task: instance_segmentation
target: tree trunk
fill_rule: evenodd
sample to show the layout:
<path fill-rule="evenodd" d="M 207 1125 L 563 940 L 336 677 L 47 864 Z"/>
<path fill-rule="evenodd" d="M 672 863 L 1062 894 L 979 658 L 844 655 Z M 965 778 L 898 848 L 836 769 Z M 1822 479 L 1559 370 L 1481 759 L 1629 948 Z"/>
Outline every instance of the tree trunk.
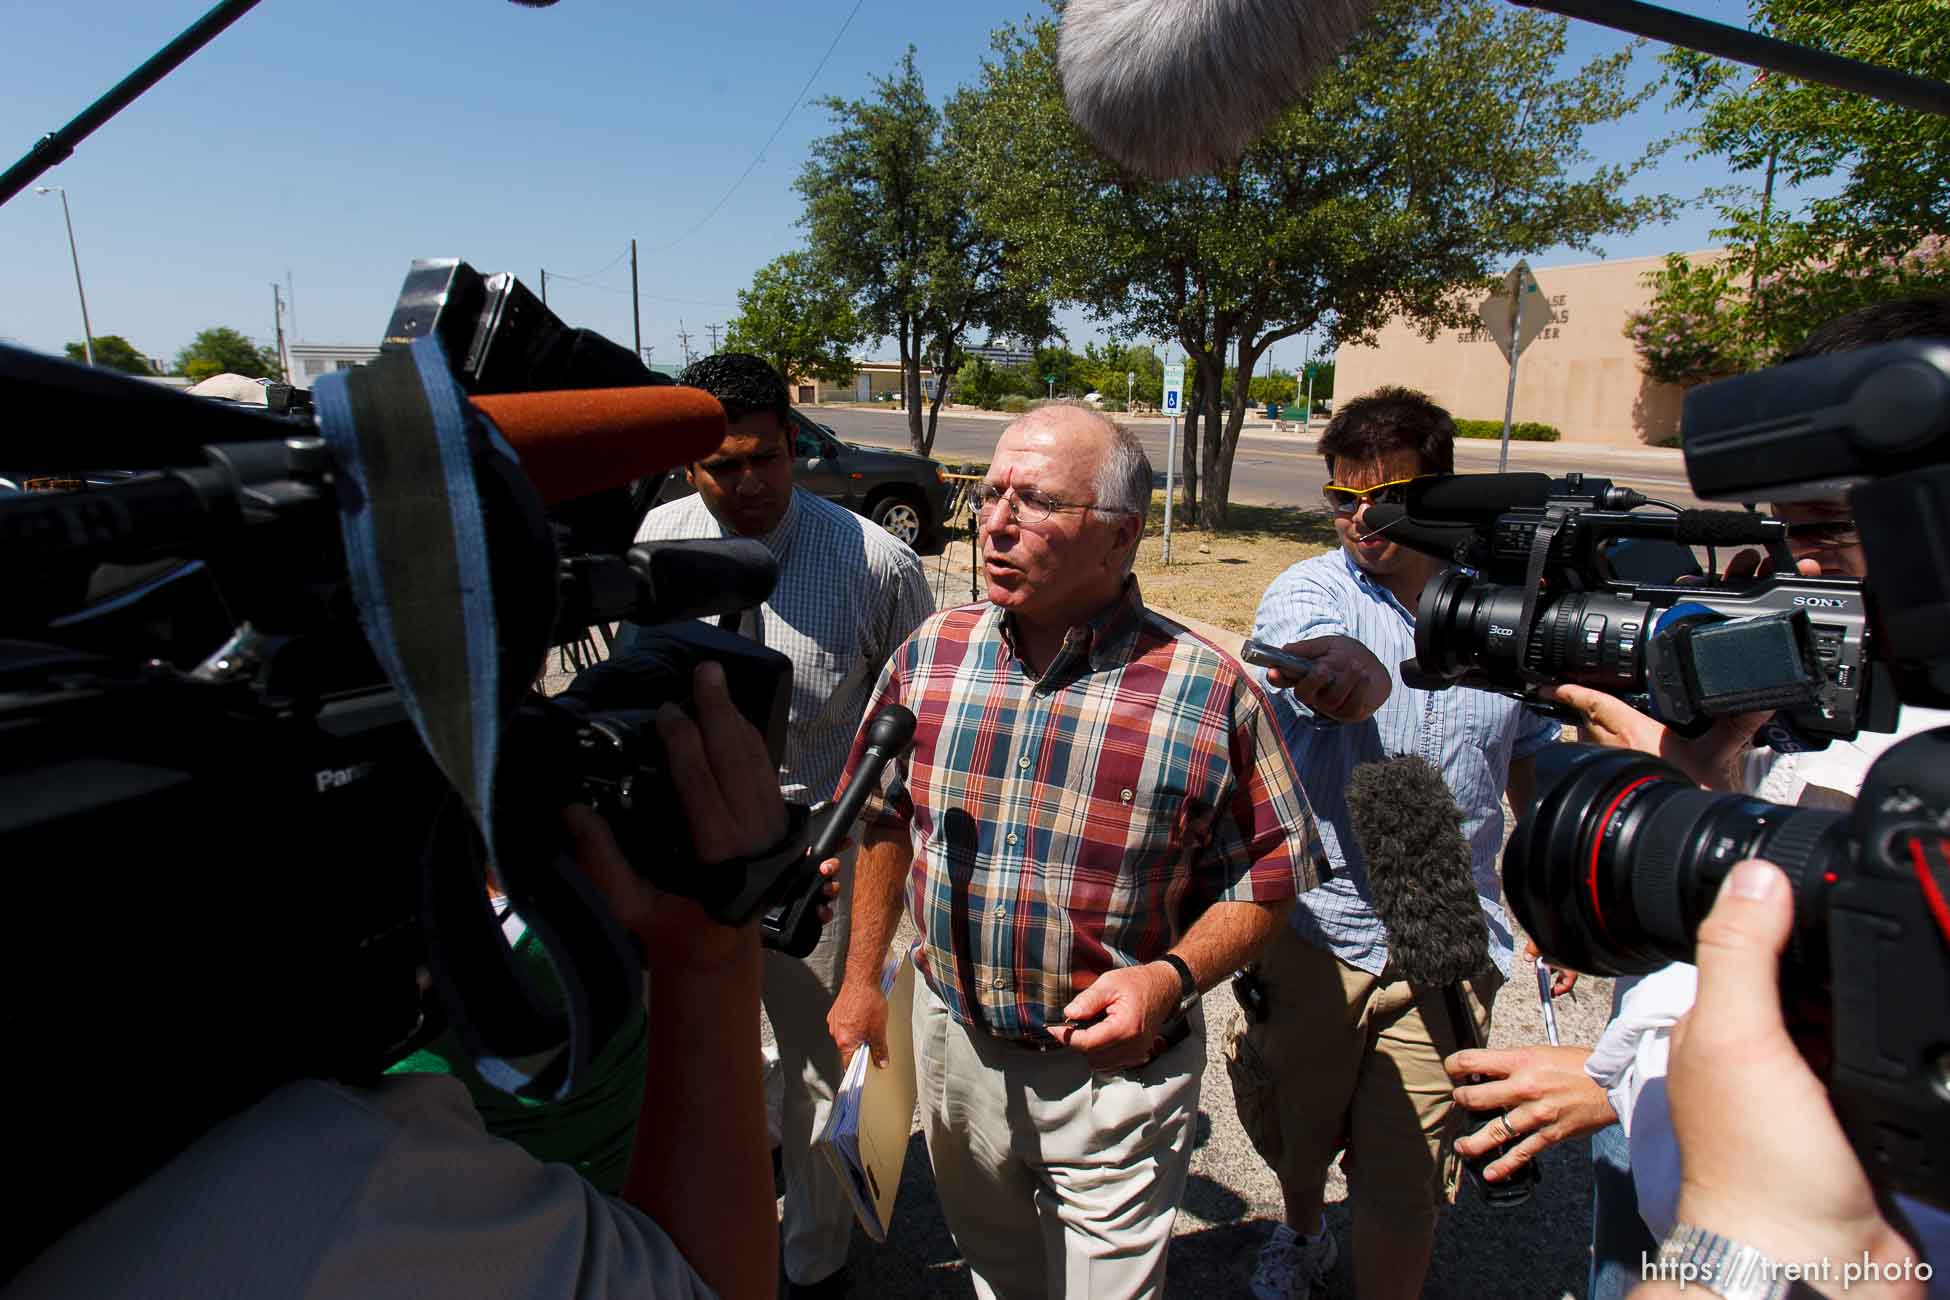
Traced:
<path fill-rule="evenodd" d="M 901 377 L 902 404 L 907 416 L 911 448 L 922 455 L 923 437 L 922 415 L 918 398 L 918 355 L 921 343 L 918 330 L 909 317 L 901 316 L 897 328 Z"/>
<path fill-rule="evenodd" d="M 938 378 L 937 389 L 929 405 L 927 419 L 925 443 L 918 449 L 921 456 L 930 456 L 933 443 L 937 435 L 938 413 L 945 399 L 945 395 L 954 378 L 955 370 L 950 369 L 942 371 Z"/>
<path fill-rule="evenodd" d="M 1258 353 L 1245 356 L 1235 372 L 1231 412 L 1225 423 L 1225 429 L 1205 472 L 1205 495 L 1207 511 L 1219 521 L 1216 526 L 1222 527 L 1229 516 L 1229 497 L 1230 479 L 1239 440 L 1248 409 L 1252 368 L 1257 363 Z"/>
<path fill-rule="evenodd" d="M 1207 429 L 1200 456 L 1202 496 L 1198 517 L 1201 528 L 1211 531 L 1222 531 L 1226 523 L 1226 498 L 1213 492 L 1219 457 L 1226 438 L 1226 428 L 1221 413 L 1225 348 L 1229 340 L 1214 339 L 1216 346 L 1198 359 L 1198 386 Z"/>
<path fill-rule="evenodd" d="M 1199 408 L 1196 404 L 1187 406 L 1183 413 L 1179 451 L 1180 462 L 1178 474 L 1180 488 L 1179 519 L 1188 523 L 1196 520 L 1199 500 L 1197 447 L 1199 427 Z"/>

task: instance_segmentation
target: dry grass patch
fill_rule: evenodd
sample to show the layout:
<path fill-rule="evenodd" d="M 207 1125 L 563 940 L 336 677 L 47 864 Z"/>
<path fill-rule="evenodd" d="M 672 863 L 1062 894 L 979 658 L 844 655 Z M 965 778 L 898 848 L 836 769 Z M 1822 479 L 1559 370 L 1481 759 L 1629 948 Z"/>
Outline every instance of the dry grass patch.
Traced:
<path fill-rule="evenodd" d="M 1134 569 L 1146 603 L 1249 636 L 1260 599 L 1271 582 L 1290 565 L 1338 546 L 1331 518 L 1325 511 L 1302 511 L 1288 507 L 1231 505 L 1227 531 L 1212 534 L 1184 524 L 1180 515 L 1174 513 L 1171 566 L 1162 564 L 1162 494 L 1155 494 L 1145 536 L 1141 541 Z"/>

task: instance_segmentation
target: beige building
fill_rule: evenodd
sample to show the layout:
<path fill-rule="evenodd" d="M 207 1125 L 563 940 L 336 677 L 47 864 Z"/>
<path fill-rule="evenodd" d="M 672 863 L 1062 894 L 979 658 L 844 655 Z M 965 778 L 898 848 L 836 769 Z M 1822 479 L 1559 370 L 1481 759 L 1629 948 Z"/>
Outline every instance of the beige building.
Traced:
<path fill-rule="evenodd" d="M 788 386 L 795 405 L 855 402 L 898 401 L 901 393 L 901 367 L 897 361 L 866 361 L 858 364 L 851 380 L 843 384 L 835 384 L 813 377 L 793 377 Z"/>
<path fill-rule="evenodd" d="M 1555 425 L 1566 442 L 1625 444 L 1659 443 L 1676 435 L 1683 389 L 1646 378 L 1626 333 L 1627 315 L 1648 305 L 1651 295 L 1641 278 L 1663 265 L 1664 257 L 1649 257 L 1536 270 L 1539 288 L 1552 309 L 1552 322 L 1520 357 L 1513 419 Z M 1423 391 L 1458 418 L 1502 420 L 1509 374 L 1500 348 L 1483 329 L 1445 330 L 1429 341 L 1407 322 L 1397 319 L 1380 331 L 1372 347 L 1342 346 L 1336 353 L 1335 393 L 1339 399 L 1353 398 L 1383 385 L 1400 385 Z M 1689 254 L 1696 263 L 1714 253 Z"/>

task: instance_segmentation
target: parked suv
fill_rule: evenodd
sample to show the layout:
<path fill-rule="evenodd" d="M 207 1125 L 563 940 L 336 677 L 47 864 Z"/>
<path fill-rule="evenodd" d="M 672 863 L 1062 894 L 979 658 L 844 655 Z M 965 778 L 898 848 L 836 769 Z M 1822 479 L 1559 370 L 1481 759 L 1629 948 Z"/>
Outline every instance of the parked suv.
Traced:
<path fill-rule="evenodd" d="M 938 537 L 951 493 L 941 463 L 906 452 L 844 444 L 830 428 L 813 421 L 795 408 L 790 411 L 795 485 L 866 517 L 916 549 Z M 693 492 L 681 469 L 669 474 L 652 504 L 679 499 Z"/>

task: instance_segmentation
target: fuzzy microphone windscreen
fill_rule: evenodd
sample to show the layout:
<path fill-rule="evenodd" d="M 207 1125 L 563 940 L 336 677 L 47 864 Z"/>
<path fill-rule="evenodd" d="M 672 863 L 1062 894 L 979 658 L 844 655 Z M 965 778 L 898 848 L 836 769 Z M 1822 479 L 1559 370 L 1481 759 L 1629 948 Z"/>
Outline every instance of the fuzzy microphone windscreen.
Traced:
<path fill-rule="evenodd" d="M 1439 770 L 1419 756 L 1404 755 L 1356 766 L 1346 796 L 1356 838 L 1366 863 L 1371 901 L 1389 936 L 1390 958 L 1410 984 L 1434 989 L 1461 981 L 1481 970 L 1488 961 L 1487 928 L 1474 883 L 1471 849 L 1461 830 L 1463 815 Z"/>
<path fill-rule="evenodd" d="M 1072 118 L 1109 158 L 1142 175 L 1165 180 L 1228 167 L 1344 47 L 1372 12 L 1373 0 L 1069 0 L 1063 11 L 1059 57 L 1064 93 Z"/>

